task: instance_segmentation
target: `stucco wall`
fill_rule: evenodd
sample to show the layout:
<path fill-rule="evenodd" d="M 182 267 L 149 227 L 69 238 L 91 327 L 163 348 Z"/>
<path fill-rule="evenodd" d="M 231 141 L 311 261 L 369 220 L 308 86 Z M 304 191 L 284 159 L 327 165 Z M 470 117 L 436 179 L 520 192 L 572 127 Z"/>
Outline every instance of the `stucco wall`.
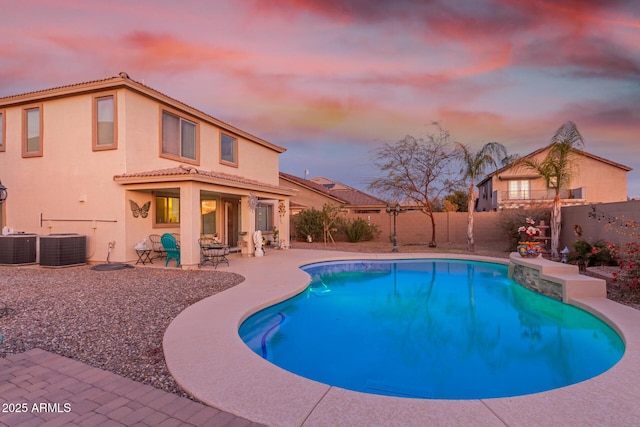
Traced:
<path fill-rule="evenodd" d="M 124 135 L 123 140 L 126 141 L 127 159 L 126 170 L 117 173 L 155 170 L 174 167 L 184 162 L 167 158 L 160 156 L 160 137 L 161 129 L 160 125 L 161 109 L 156 101 L 130 91 L 121 90 L 118 97 L 126 103 L 121 110 L 127 125 L 122 126 Z M 278 167 L 279 161 L 277 152 L 237 136 L 238 162 L 237 166 L 231 166 L 220 163 L 220 138 L 221 130 L 215 126 L 179 110 L 163 107 L 172 113 L 198 124 L 200 161 L 195 167 L 210 171 L 214 171 L 239 176 L 246 176 L 258 181 L 273 185 L 278 185 Z M 224 132 L 232 136 L 229 132 Z"/>
<path fill-rule="evenodd" d="M 626 202 L 594 204 L 596 217 L 592 218 L 589 214 L 593 212 L 592 205 L 564 207 L 562 211 L 562 227 L 560 241 L 562 247 L 567 246 L 571 249 L 576 240 L 585 240 L 592 243 L 602 240 L 619 245 L 631 241 L 637 241 L 640 231 L 640 200 L 631 200 Z M 582 236 L 578 236 L 575 232 L 575 225 L 580 225 L 583 231 Z"/>
<path fill-rule="evenodd" d="M 0 154 L 0 167 L 3 183 L 9 190 L 9 198 L 6 203 L 5 224 L 17 231 L 41 234 L 77 232 L 87 236 L 87 251 L 90 256 L 100 254 L 101 259 L 106 259 L 107 242 L 113 240 L 123 241 L 123 231 L 115 225 L 122 222 L 124 217 L 121 187 L 113 182 L 114 168 L 124 164 L 124 150 L 92 151 L 92 128 L 91 95 L 53 100 L 42 104 L 43 142 L 43 157 L 22 158 L 22 105 L 5 109 L 7 116 L 6 126 L 7 136 L 6 152 Z M 44 220 L 41 227 L 40 221 L 41 213 Z"/>
<path fill-rule="evenodd" d="M 414 244 L 428 244 L 432 238 L 431 222 L 428 216 L 418 211 L 401 212 L 397 218 L 397 237 L 399 245 Z M 437 212 L 433 214 L 436 222 L 436 243 L 451 243 L 466 244 L 467 218 L 467 212 Z M 499 213 L 495 212 L 474 212 L 474 238 L 475 242 L 496 243 L 505 241 L 505 251 L 507 244 L 498 227 Z M 345 219 L 352 220 L 358 217 L 376 225 L 381 232 L 377 240 L 390 241 L 393 233 L 393 217 L 384 212 L 377 214 L 348 214 L 342 215 Z"/>

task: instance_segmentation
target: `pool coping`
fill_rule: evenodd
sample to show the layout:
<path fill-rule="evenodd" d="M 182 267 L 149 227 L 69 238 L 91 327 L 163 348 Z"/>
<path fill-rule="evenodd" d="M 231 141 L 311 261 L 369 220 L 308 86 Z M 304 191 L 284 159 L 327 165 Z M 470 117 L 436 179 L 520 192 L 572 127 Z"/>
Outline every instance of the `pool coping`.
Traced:
<path fill-rule="evenodd" d="M 601 375 L 577 384 L 541 393 L 507 398 L 467 400 L 432 400 L 390 397 L 360 393 L 326 385 L 293 374 L 265 361 L 249 349 L 238 336 L 238 328 L 244 319 L 259 310 L 305 290 L 311 278 L 298 267 L 308 263 L 333 260 L 364 259 L 372 260 L 422 258 L 466 259 L 508 264 L 510 260 L 461 254 L 374 254 L 290 249 L 286 251 L 270 251 L 266 257 L 234 259 L 228 270 L 245 276 L 243 283 L 192 305 L 175 318 L 166 331 L 163 344 L 167 366 L 179 385 L 195 397 L 205 403 L 256 422 L 277 426 L 366 425 L 532 425 L 634 425 L 640 415 L 640 408 L 636 403 L 640 396 L 640 311 L 603 298 L 573 298 L 572 303 L 600 316 L 617 330 L 625 341 L 626 351 L 619 363 Z"/>

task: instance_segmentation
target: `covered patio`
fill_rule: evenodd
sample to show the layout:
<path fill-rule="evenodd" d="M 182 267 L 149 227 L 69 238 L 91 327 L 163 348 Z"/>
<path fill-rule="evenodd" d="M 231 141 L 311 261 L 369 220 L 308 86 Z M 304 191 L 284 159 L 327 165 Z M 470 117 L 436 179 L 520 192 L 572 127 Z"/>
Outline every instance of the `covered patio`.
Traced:
<path fill-rule="evenodd" d="M 201 170 L 191 166 L 182 165 L 175 168 L 118 175 L 113 180 L 126 188 L 124 204 L 131 207 L 131 215 L 125 216 L 126 242 L 126 258 L 136 260 L 135 245 L 153 234 L 173 233 L 180 236 L 181 269 L 197 269 L 201 260 L 200 247 L 198 241 L 203 235 L 209 236 L 216 235 L 220 242 L 239 252 L 245 257 L 254 256 L 253 234 L 258 229 L 269 239 L 274 240 L 274 229 L 278 231 L 280 246 L 287 247 L 289 232 L 289 197 L 296 193 L 292 189 L 226 174 Z"/>

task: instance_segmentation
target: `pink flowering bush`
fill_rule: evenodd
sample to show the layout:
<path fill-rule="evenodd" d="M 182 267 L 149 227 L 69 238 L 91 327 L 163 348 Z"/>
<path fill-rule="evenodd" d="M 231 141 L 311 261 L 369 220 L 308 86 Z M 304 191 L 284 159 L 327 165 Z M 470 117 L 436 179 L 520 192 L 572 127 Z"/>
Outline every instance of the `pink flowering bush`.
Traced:
<path fill-rule="evenodd" d="M 640 291 L 640 242 L 636 241 L 632 241 L 623 245 L 619 248 L 610 243 L 608 247 L 612 254 L 614 254 L 618 261 L 619 273 L 614 274 L 614 280 L 629 287 L 631 290 Z"/>
<path fill-rule="evenodd" d="M 536 237 L 540 235 L 540 229 L 535 226 L 535 221 L 531 218 L 527 217 L 525 222 L 527 223 L 523 226 L 518 227 L 518 232 L 522 237 L 524 241 L 529 241 Z"/>

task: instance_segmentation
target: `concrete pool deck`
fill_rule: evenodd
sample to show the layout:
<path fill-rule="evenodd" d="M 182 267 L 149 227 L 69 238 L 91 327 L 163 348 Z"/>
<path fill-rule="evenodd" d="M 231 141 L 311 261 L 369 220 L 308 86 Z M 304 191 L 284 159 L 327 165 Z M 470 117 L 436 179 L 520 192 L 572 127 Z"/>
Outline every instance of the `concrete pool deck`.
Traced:
<path fill-rule="evenodd" d="M 456 254 L 363 254 L 329 251 L 294 250 L 270 251 L 263 258 L 234 258 L 229 267 L 221 267 L 221 271 L 231 271 L 243 275 L 246 280 L 239 285 L 194 304 L 181 313 L 170 325 L 164 336 L 164 352 L 168 367 L 179 384 L 187 391 L 205 403 L 253 421 L 273 426 L 383 426 L 464 425 L 487 426 L 545 425 L 580 426 L 588 425 L 635 426 L 640 418 L 640 327 L 640 311 L 603 298 L 576 298 L 573 303 L 602 317 L 619 331 L 625 342 L 626 350 L 622 360 L 608 371 L 590 380 L 547 392 L 509 398 L 466 400 L 435 400 L 399 398 L 354 392 L 303 378 L 271 364 L 252 352 L 239 338 L 238 329 L 243 320 L 260 309 L 299 293 L 309 282 L 309 276 L 298 267 L 309 262 L 342 259 L 435 258 L 472 259 L 503 263 L 509 260 Z"/>

